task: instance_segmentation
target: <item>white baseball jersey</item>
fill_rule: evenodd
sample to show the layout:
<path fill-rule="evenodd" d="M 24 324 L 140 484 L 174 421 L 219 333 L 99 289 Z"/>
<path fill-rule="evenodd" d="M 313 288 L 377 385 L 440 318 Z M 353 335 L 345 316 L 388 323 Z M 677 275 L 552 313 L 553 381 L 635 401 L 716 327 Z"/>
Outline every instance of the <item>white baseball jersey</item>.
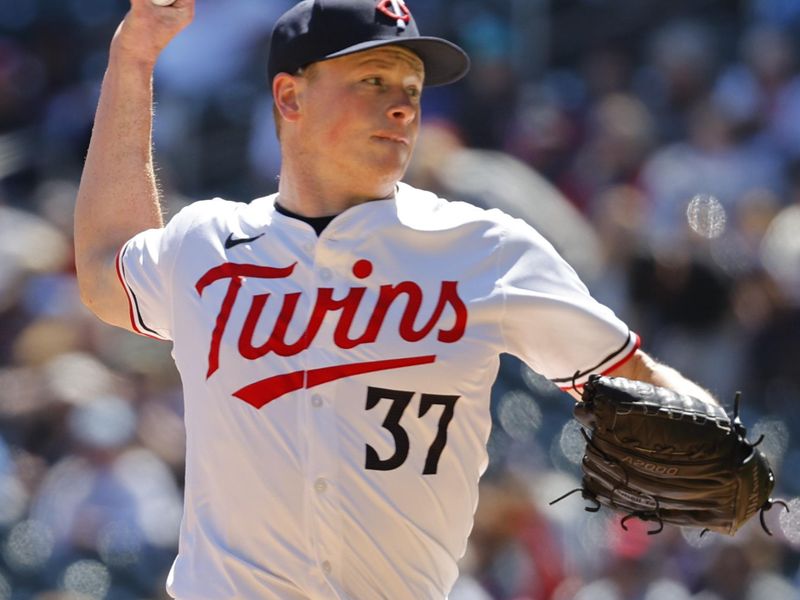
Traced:
<path fill-rule="evenodd" d="M 517 355 L 538 372 L 565 387 L 624 362 L 638 346 L 638 339 L 609 309 L 594 301 L 575 273 L 534 229 L 500 212 L 445 200 L 401 184 L 395 198 L 364 203 L 339 214 L 318 237 L 307 223 L 276 212 L 274 195 L 244 204 L 217 199 L 195 203 L 178 213 L 165 228 L 135 235 L 120 251 L 118 271 L 131 303 L 131 321 L 138 332 L 173 342 L 173 353 L 184 387 L 187 440 L 185 506 L 178 552 L 167 588 L 175 598 L 219 600 L 369 599 L 414 600 L 444 598 L 455 581 L 477 503 L 478 480 L 487 465 L 486 443 L 491 429 L 489 399 L 502 351 Z"/>

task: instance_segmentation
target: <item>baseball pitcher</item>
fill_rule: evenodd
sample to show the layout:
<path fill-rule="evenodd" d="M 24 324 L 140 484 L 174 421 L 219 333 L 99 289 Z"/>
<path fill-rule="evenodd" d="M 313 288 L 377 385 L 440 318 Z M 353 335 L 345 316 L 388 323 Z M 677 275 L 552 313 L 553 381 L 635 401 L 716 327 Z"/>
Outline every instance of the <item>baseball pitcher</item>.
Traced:
<path fill-rule="evenodd" d="M 279 192 L 244 204 L 217 198 L 195 202 L 163 223 L 151 154 L 153 68 L 162 49 L 193 19 L 194 0 L 159 6 L 148 0 L 135 0 L 113 39 L 75 214 L 76 261 L 82 299 L 101 320 L 171 344 L 184 389 L 187 442 L 185 506 L 178 553 L 168 580 L 169 595 L 182 600 L 443 599 L 453 586 L 477 505 L 478 480 L 488 464 L 486 445 L 490 430 L 489 394 L 502 352 L 514 353 L 537 371 L 576 396 L 593 374 L 615 375 L 663 386 L 715 406 L 708 392 L 641 352 L 639 338 L 609 309 L 593 299 L 574 271 L 533 228 L 500 212 L 449 201 L 401 183 L 418 136 L 424 89 L 460 80 L 470 65 L 464 50 L 446 40 L 420 35 L 410 5 L 401 0 L 302 0 L 282 16 L 273 29 L 268 68 L 282 152 Z"/>

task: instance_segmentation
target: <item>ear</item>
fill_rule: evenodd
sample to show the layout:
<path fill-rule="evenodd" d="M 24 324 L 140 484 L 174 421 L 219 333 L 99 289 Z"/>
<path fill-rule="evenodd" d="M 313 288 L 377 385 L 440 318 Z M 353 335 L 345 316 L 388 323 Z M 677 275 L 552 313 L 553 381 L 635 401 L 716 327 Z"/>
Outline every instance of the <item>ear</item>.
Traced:
<path fill-rule="evenodd" d="M 290 122 L 297 121 L 299 118 L 301 110 L 300 105 L 301 89 L 304 83 L 302 78 L 296 77 L 287 73 L 280 73 L 273 78 L 272 89 L 274 102 L 283 119 Z"/>

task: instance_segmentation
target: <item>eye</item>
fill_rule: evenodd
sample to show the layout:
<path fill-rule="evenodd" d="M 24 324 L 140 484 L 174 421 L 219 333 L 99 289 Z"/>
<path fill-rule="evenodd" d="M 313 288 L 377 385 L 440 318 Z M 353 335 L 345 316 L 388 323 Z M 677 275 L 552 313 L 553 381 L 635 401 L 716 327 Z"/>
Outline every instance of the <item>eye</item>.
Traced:
<path fill-rule="evenodd" d="M 407 88 L 407 92 L 410 97 L 415 98 L 419 98 L 421 94 L 421 92 L 420 88 L 412 86 L 412 87 Z"/>
<path fill-rule="evenodd" d="M 375 76 L 373 77 L 369 77 L 363 80 L 363 81 L 369 85 L 376 86 L 381 86 L 383 85 L 383 81 L 381 77 Z"/>

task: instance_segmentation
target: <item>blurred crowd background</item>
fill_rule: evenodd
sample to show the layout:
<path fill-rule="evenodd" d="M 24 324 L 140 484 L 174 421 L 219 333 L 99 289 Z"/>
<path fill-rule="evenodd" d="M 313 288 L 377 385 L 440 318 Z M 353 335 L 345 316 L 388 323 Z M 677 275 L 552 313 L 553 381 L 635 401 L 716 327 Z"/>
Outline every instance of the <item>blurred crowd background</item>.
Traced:
<path fill-rule="evenodd" d="M 734 538 L 673 528 L 649 537 L 645 525 L 631 522 L 626 534 L 611 513 L 587 514 L 577 494 L 552 507 L 546 503 L 578 485 L 583 444 L 567 397 L 511 357 L 504 357 L 493 395 L 494 428 L 475 526 L 453 600 L 798 600 L 800 590 L 800 317 L 800 1 L 780 0 L 407 0 L 425 33 L 444 35 L 466 47 L 473 59 L 472 73 L 458 85 L 425 91 L 423 134 L 407 181 L 451 198 L 502 208 L 538 227 L 573 264 L 592 290 L 640 334 L 648 351 L 711 389 L 731 411 L 735 390 L 743 391 L 743 416 L 777 471 L 779 497 L 787 498 L 791 512 L 776 507 L 765 516 L 774 537 L 761 532 L 756 519 Z M 86 312 L 78 299 L 72 256 L 72 212 L 110 38 L 127 8 L 127 0 L 0 0 L 0 600 L 163 599 L 164 580 L 175 552 L 182 497 L 183 450 L 182 397 L 168 346 L 105 326 Z M 197 0 L 197 21 L 168 48 L 158 66 L 155 141 L 160 183 L 169 213 L 194 200 L 217 196 L 244 201 L 276 191 L 279 158 L 265 76 L 265 57 L 271 26 L 290 0 Z"/>

